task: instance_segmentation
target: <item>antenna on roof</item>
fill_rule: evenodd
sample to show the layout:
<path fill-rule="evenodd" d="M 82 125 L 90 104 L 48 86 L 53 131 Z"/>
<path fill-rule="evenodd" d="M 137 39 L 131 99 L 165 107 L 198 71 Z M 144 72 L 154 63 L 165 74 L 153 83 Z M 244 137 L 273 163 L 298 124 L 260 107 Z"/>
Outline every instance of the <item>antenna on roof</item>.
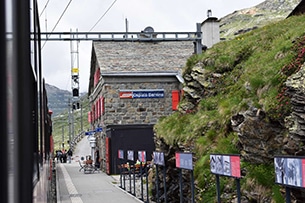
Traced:
<path fill-rule="evenodd" d="M 126 33 L 128 33 L 128 21 L 126 17 L 125 20 Z"/>
<path fill-rule="evenodd" d="M 208 10 L 207 11 L 207 16 L 208 18 L 212 16 L 212 10 L 210 9 Z"/>

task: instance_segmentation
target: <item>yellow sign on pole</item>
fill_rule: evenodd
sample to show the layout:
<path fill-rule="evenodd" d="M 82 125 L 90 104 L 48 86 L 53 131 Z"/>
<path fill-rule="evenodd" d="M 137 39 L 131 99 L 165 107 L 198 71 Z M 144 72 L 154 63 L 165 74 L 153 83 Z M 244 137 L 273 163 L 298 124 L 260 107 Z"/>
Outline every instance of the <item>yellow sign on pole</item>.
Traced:
<path fill-rule="evenodd" d="M 75 74 L 79 73 L 79 69 L 77 68 L 72 68 L 72 73 Z"/>

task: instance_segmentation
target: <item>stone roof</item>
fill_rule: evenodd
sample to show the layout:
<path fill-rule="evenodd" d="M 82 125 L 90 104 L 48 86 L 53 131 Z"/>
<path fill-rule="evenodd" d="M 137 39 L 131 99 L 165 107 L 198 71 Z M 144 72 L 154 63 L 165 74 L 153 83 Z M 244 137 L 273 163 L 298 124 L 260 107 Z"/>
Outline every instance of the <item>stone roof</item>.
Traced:
<path fill-rule="evenodd" d="M 101 74 L 105 73 L 118 72 L 153 72 L 174 71 L 181 72 L 185 65 L 188 58 L 193 54 L 194 50 L 194 46 L 192 41 L 181 41 L 159 42 L 107 42 L 93 41 L 93 48 L 95 52 L 98 65 L 96 66 L 101 68 Z"/>

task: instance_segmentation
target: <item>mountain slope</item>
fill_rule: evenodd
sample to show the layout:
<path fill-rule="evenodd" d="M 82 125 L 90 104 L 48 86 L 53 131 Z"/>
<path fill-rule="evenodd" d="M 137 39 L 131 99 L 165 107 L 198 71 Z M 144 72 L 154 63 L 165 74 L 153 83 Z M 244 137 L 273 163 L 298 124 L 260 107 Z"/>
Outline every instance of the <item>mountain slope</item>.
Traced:
<path fill-rule="evenodd" d="M 291 155 L 305 155 L 304 133 L 302 129 L 305 129 L 304 106 L 305 38 L 304 30 L 299 28 L 305 27 L 305 16 L 297 16 L 272 23 L 242 35 L 237 38 L 216 44 L 201 55 L 194 55 L 187 61 L 183 76 L 185 81 L 183 99 L 179 105 L 179 111 L 159 121 L 155 126 L 157 151 L 165 151 L 166 160 L 173 160 L 175 156 L 173 152 L 178 151 L 193 152 L 195 156 L 195 174 L 198 191 L 198 203 L 201 198 L 205 202 L 215 202 L 215 177 L 210 171 L 209 157 L 210 153 L 233 154 L 241 154 L 241 169 L 242 173 L 241 188 L 244 202 L 284 202 L 284 197 L 281 192 L 282 188 L 274 183 L 274 174 L 273 157 L 278 154 Z M 233 180 L 221 178 L 222 202 L 233 202 L 235 192 Z M 300 200 L 304 197 L 304 191 L 292 188 L 293 198 Z M 178 184 L 173 178 L 169 184 L 170 186 Z M 174 173 L 168 165 L 168 173 Z M 172 191 L 174 196 L 176 191 Z"/>
<path fill-rule="evenodd" d="M 292 11 L 302 0 L 267 0 L 256 6 L 236 11 L 220 19 L 220 36 L 222 40 L 232 39 L 239 35 L 264 26 L 268 24 L 282 20 L 286 18 Z"/>
<path fill-rule="evenodd" d="M 64 111 L 67 111 L 69 107 L 68 105 L 69 103 L 69 99 L 71 99 L 71 92 L 70 92 L 66 90 L 62 90 L 52 85 L 48 84 L 45 84 L 48 97 L 48 101 L 49 109 L 53 111 L 53 116 L 56 116 L 60 114 Z"/>

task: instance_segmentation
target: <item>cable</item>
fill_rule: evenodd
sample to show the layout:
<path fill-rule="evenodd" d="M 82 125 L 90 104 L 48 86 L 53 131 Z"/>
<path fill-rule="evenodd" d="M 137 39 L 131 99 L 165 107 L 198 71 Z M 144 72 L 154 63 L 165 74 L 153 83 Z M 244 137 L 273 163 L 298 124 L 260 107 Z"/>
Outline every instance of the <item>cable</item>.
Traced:
<path fill-rule="evenodd" d="M 39 17 L 41 17 L 41 16 L 45 10 L 50 0 L 48 0 L 43 9 Z"/>
<path fill-rule="evenodd" d="M 89 31 L 89 32 L 93 30 L 95 27 L 100 21 L 107 13 L 112 7 L 116 2 L 118 0 L 114 0 L 112 4 L 110 6 L 106 11 L 99 19 Z"/>
<path fill-rule="evenodd" d="M 69 6 L 72 1 L 73 0 L 70 0 L 63 12 L 55 25 L 52 30 L 51 33 L 53 32 L 58 24 L 65 13 Z M 48 40 L 49 35 L 46 40 L 41 49 L 43 49 L 45 45 Z"/>

